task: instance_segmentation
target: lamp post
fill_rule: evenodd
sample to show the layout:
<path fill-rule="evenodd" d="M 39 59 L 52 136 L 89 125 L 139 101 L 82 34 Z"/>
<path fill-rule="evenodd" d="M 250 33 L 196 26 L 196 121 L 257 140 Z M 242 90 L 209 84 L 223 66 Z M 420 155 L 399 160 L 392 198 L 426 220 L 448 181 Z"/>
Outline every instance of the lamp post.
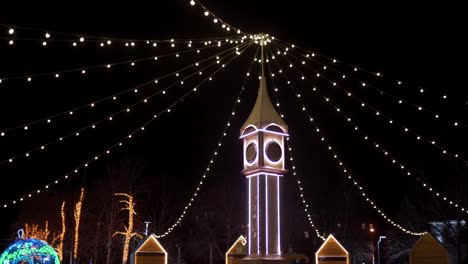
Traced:
<path fill-rule="evenodd" d="M 379 239 L 377 245 L 378 260 L 378 264 L 380 264 L 380 243 L 382 240 L 383 239 L 387 238 L 385 237 L 387 236 L 379 236 Z"/>

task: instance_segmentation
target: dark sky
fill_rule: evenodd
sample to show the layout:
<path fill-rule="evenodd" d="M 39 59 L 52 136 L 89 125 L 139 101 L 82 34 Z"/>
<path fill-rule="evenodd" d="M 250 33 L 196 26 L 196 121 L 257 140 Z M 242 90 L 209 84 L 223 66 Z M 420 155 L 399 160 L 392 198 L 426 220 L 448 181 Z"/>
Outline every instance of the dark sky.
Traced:
<path fill-rule="evenodd" d="M 248 32 L 265 32 L 334 58 L 409 81 L 415 85 L 395 92 L 400 96 L 412 98 L 419 104 L 418 85 L 426 87 L 435 94 L 446 93 L 461 101 L 462 105 L 457 107 L 450 104 L 440 111 L 447 111 L 460 120 L 467 120 L 466 92 L 467 22 L 460 4 L 431 4 L 426 2 L 410 6 L 406 1 L 390 1 L 383 3 L 328 1 L 207 1 L 203 4 L 220 17 Z M 65 32 L 126 38 L 152 39 L 216 37 L 225 35 L 203 17 L 201 10 L 190 6 L 187 1 L 158 0 L 151 3 L 147 1 L 105 2 L 80 1 L 61 3 L 33 3 L 17 0 L 13 7 L 0 4 L 0 23 L 47 29 Z M 115 159 L 130 156 L 147 161 L 155 175 L 168 174 L 185 184 L 174 190 L 186 199 L 198 181 L 228 115 L 253 53 L 252 48 L 240 62 L 211 85 L 210 91 L 192 98 L 172 114 L 157 122 L 125 150 L 119 152 Z M 7 128 L 56 113 L 131 87 L 159 71 L 178 66 L 172 62 L 154 70 L 146 68 L 127 75 L 127 70 L 116 69 L 111 73 L 97 73 L 85 80 L 64 75 L 59 84 L 50 80 L 38 80 L 28 84 L 23 80 L 0 86 L 0 128 Z M 12 166 L 5 164 L 0 165 L 3 190 L 0 195 L 0 203 L 13 200 L 62 175 L 103 147 L 119 138 L 148 117 L 148 112 L 158 110 L 157 106 L 141 109 L 123 123 L 109 124 L 104 130 L 64 144 L 31 161 L 22 160 Z M 307 99 L 327 134 L 352 171 L 369 190 L 369 194 L 392 214 L 397 212 L 404 194 L 423 196 L 423 192 L 414 179 L 402 177 L 395 169 L 363 143 L 327 106 L 311 96 Z M 132 51 L 124 48 L 114 48 L 103 51 L 96 47 L 88 47 L 78 51 L 59 45 L 42 48 L 39 41 L 19 43 L 12 49 L 4 39 L 0 46 L 0 76 L 23 75 L 34 72 L 44 72 L 85 65 L 101 64 L 105 61 L 116 61 L 155 55 L 151 50 Z M 312 205 L 318 206 L 326 193 L 345 184 L 311 127 L 297 110 L 292 95 L 284 95 L 285 112 L 290 118 L 291 135 L 297 143 L 298 169 L 302 172 Z M 440 157 L 437 151 L 408 139 L 395 129 L 390 129 L 369 115 L 361 114 L 362 125 L 392 148 L 402 159 L 414 166 L 442 191 L 455 192 L 456 181 L 466 174 L 466 168 Z M 435 123 L 398 109 L 371 93 L 363 96 L 390 111 L 425 135 L 433 136 L 452 149 L 467 152 L 466 130 L 452 132 L 445 123 Z M 60 133 L 43 125 L 26 132 L 22 131 L 5 142 L 0 139 L 0 157 L 4 158 L 55 138 Z M 241 148 L 236 127 L 227 141 L 219 169 L 242 195 L 244 183 L 240 174 Z M 63 133 L 105 116 L 117 108 L 111 105 L 99 114 L 86 113 L 84 117 L 68 118 L 56 126 Z M 256 82 L 250 80 L 245 102 L 234 123 L 238 128 L 246 117 L 255 97 Z M 15 220 L 17 209 L 1 210 L 3 235 Z M 80 185 L 91 180 L 82 175 L 71 185 L 77 189 Z M 293 175 L 289 175 L 289 187 L 295 188 Z M 71 189 L 60 184 L 54 191 L 60 193 L 61 188 Z M 5 28 L 0 27 L 2 38 L 7 36 Z M 105 163 L 101 161 L 94 166 L 101 169 Z M 370 211 L 365 211 L 371 218 L 376 216 Z M 293 197 L 297 189 L 290 189 Z"/>

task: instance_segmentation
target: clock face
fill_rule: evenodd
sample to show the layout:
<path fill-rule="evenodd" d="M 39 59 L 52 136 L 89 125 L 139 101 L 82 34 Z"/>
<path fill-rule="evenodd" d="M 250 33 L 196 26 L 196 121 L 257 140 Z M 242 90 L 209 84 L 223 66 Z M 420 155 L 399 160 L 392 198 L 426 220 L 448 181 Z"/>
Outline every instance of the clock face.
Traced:
<path fill-rule="evenodd" d="M 246 149 L 245 157 L 248 163 L 250 163 L 254 162 L 257 156 L 257 150 L 256 146 L 253 142 L 249 144 Z"/>
<path fill-rule="evenodd" d="M 272 141 L 266 145 L 266 154 L 269 160 L 273 162 L 278 162 L 282 157 L 282 149 L 280 145 L 276 142 Z"/>

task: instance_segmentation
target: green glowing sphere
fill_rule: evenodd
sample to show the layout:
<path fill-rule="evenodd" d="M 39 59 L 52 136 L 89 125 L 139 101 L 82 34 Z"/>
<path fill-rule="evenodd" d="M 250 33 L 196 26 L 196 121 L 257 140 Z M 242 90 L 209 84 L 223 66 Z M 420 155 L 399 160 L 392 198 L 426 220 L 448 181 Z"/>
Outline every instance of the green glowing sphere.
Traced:
<path fill-rule="evenodd" d="M 35 239 L 18 239 L 15 243 L 9 246 L 0 256 L 0 263 L 3 264 L 60 264 L 59 258 L 54 249 L 45 242 L 41 240 Z"/>

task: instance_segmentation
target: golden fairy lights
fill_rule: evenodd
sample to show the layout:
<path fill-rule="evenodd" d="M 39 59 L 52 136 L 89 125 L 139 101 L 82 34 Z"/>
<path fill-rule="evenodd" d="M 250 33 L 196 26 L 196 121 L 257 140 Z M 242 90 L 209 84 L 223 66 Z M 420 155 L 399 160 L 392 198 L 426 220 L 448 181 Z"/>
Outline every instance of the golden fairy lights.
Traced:
<path fill-rule="evenodd" d="M 287 139 L 286 143 L 289 151 L 290 156 L 289 160 L 291 164 L 293 175 L 296 177 L 296 181 L 298 186 L 300 198 L 304 207 L 304 211 L 307 216 L 307 221 L 308 219 L 309 224 L 314 231 L 317 237 L 325 241 L 325 236 L 321 234 L 313 222 L 311 214 L 309 210 L 309 206 L 305 198 L 301 181 L 297 173 L 292 151 L 292 148 L 290 147 L 289 138 L 285 138 Z M 275 91 L 273 94 L 276 102 L 276 105 L 282 118 L 285 118 L 280 109 L 280 105 L 277 93 L 278 91 L 274 77 L 275 76 L 271 69 L 269 62 L 271 59 L 267 51 L 266 58 L 266 62 L 268 66 L 269 74 L 272 83 Z M 261 64 L 262 62 L 260 59 L 259 61 Z"/>
<path fill-rule="evenodd" d="M 212 20 L 213 23 L 218 25 L 220 26 L 222 30 L 229 32 L 231 31 L 236 33 L 237 34 L 243 34 L 245 35 L 246 33 L 239 29 L 234 27 L 226 22 L 222 19 L 217 16 L 197 0 L 190 0 L 189 2 L 190 6 L 197 6 L 201 7 L 203 16 L 208 18 Z"/>
<path fill-rule="evenodd" d="M 214 164 L 219 154 L 224 138 L 228 135 L 227 133 L 231 125 L 232 119 L 236 115 L 237 107 L 241 102 L 241 97 L 245 88 L 244 88 L 248 78 L 247 75 L 244 80 L 239 94 L 234 102 L 234 105 L 230 115 L 229 114 L 228 120 L 219 139 L 218 140 L 213 153 L 207 166 L 195 190 L 182 212 L 173 225 L 167 229 L 167 231 L 163 233 L 155 236 L 158 238 L 162 238 L 170 234 L 174 229 L 176 227 L 183 221 L 183 219 L 195 200 L 204 182 L 209 174 L 211 168 Z M 247 72 L 250 72 L 254 62 L 253 60 Z M 256 52 L 258 54 L 258 47 Z M 255 58 L 256 53 L 253 57 Z"/>
<path fill-rule="evenodd" d="M 105 69 L 109 69 L 116 66 L 129 66 L 134 67 L 137 63 L 147 61 L 157 61 L 162 58 L 170 57 L 175 58 L 179 58 L 181 55 L 194 52 L 199 53 L 203 50 L 214 48 L 218 48 L 223 45 L 221 45 L 218 43 L 213 44 L 213 41 L 205 41 L 206 44 L 204 46 L 197 48 L 186 49 L 184 50 L 146 57 L 108 63 L 98 65 L 86 66 L 78 68 L 62 70 L 58 70 L 50 72 L 34 74 L 24 74 L 17 76 L 0 76 L 0 84 L 5 84 L 8 80 L 21 79 L 28 81 L 26 82 L 31 82 L 37 78 L 45 78 L 58 79 L 65 74 L 79 73 L 84 77 L 90 70 Z M 233 42 L 228 42 L 224 45 L 237 45 L 244 42 L 244 41 L 240 39 Z"/>
<path fill-rule="evenodd" d="M 429 139 L 416 132 L 405 125 L 393 119 L 389 116 L 383 113 L 382 111 L 371 105 L 367 102 L 357 97 L 350 91 L 346 89 L 337 83 L 327 78 L 317 70 L 315 70 L 317 79 L 322 77 L 326 81 L 330 83 L 334 87 L 342 88 L 340 90 L 344 92 L 347 97 L 357 100 L 360 105 L 362 109 L 369 109 L 373 113 L 375 118 L 380 118 L 385 120 L 388 125 L 397 126 L 403 133 L 408 134 L 412 134 L 417 142 L 424 142 L 440 150 L 440 154 L 444 156 L 451 157 L 458 160 L 462 161 L 466 164 L 468 164 L 468 160 L 463 157 L 457 153 L 455 153 L 440 145 L 437 141 Z M 303 80 L 308 80 L 296 66 L 289 61 L 290 68 L 293 68 L 298 71 L 301 75 Z M 283 52 L 279 52 L 284 55 L 287 48 L 285 48 Z M 365 83 L 362 84 L 366 85 Z"/>
<path fill-rule="evenodd" d="M 57 138 L 47 143 L 43 144 L 11 157 L 7 160 L 0 161 L 0 164 L 6 162 L 13 163 L 17 158 L 24 157 L 29 157 L 33 152 L 42 151 L 49 145 L 60 143 L 69 138 L 80 136 L 82 132 L 89 130 L 93 131 L 100 123 L 112 121 L 117 116 L 129 112 L 138 105 L 147 103 L 151 99 L 156 96 L 161 94 L 165 95 L 168 90 L 180 84 L 181 86 L 185 80 L 192 77 L 217 64 L 219 64 L 220 55 L 224 55 L 222 59 L 231 56 L 235 53 L 239 56 L 239 48 L 243 48 L 248 46 L 248 43 L 244 43 L 226 50 L 200 61 L 201 62 L 206 62 L 216 57 L 218 60 L 184 77 L 168 86 L 163 89 L 161 89 L 154 93 L 135 103 L 125 106 L 118 111 L 107 116 L 84 127 L 78 129 L 72 132 Z M 172 73 L 164 76 L 153 79 L 123 92 L 120 92 L 119 95 L 125 92 L 131 92 L 138 93 L 138 89 L 149 85 L 158 80 L 175 75 Z M 96 109 L 94 108 L 98 101 L 75 109 L 89 108 Z M 175 74 L 179 77 L 179 72 L 182 72 L 193 66 L 193 64 L 178 70 Z M 107 100 L 115 100 L 118 95 L 111 95 L 100 101 Z M 71 115 L 75 112 L 70 111 L 64 113 Z M 25 125 L 23 129 L 27 130 L 29 126 Z"/>
<path fill-rule="evenodd" d="M 122 258 L 122 263 L 125 264 L 127 263 L 129 254 L 129 248 L 131 240 L 134 236 L 141 238 L 141 235 L 134 231 L 134 215 L 136 215 L 134 198 L 133 195 L 125 193 L 116 193 L 113 195 L 123 197 L 123 200 L 118 201 L 124 204 L 123 210 L 128 211 L 128 225 L 124 227 L 125 232 L 119 231 L 114 233 L 114 235 L 121 235 L 125 237 Z"/>
<path fill-rule="evenodd" d="M 330 104 L 335 110 L 338 113 L 345 119 L 346 123 L 350 125 L 356 133 L 360 133 L 363 139 L 382 152 L 387 159 L 393 164 L 399 168 L 403 174 L 410 176 L 411 175 L 415 176 L 417 180 L 424 188 L 442 201 L 443 201 L 455 209 L 468 214 L 468 210 L 462 206 L 450 199 L 445 195 L 438 192 L 425 181 L 421 177 L 417 176 L 416 172 L 409 169 L 401 162 L 391 153 L 384 148 L 381 144 L 373 140 L 359 128 L 359 126 L 354 122 L 350 116 L 345 114 L 340 107 L 336 106 L 331 99 L 327 97 L 322 95 L 324 102 Z M 320 92 L 319 88 L 314 86 L 313 91 L 316 92 Z M 305 111 L 308 109 L 303 105 L 302 110 Z M 303 75 L 301 71 L 296 68 L 300 75 Z M 287 74 L 282 70 L 280 70 L 282 74 Z M 300 98 L 300 94 L 296 94 L 296 97 Z M 288 79 L 288 85 L 292 82 Z M 279 67 L 281 68 L 279 63 L 277 62 Z"/>
<path fill-rule="evenodd" d="M 317 58 L 323 58 L 327 62 L 332 63 L 328 65 L 336 65 L 340 64 L 345 66 L 350 69 L 351 74 L 359 72 L 364 72 L 377 79 L 383 78 L 388 75 L 381 72 L 370 71 L 364 68 L 349 64 L 338 60 L 334 58 L 331 58 L 319 53 L 315 52 L 309 50 L 287 42 L 282 40 L 278 40 L 279 44 L 287 48 L 289 47 L 292 49 L 297 48 L 303 51 L 303 53 L 296 51 L 298 53 L 303 57 L 309 60 L 312 60 L 320 64 L 325 65 L 324 62 L 319 61 Z M 412 103 L 388 92 L 379 89 L 379 94 L 386 95 L 394 99 L 401 100 L 403 101 L 399 104 L 403 103 L 410 104 L 417 109 L 418 105 Z M 451 96 L 442 93 L 437 95 L 436 98 L 439 98 L 444 103 L 450 98 L 452 102 L 458 100 L 455 96 Z M 421 95 L 429 94 L 429 90 L 435 93 L 438 91 L 421 87 L 419 84 L 418 88 L 414 91 Z M 402 87 L 405 85 L 409 85 L 409 83 L 401 80 L 397 80 L 393 79 L 393 83 L 397 85 L 397 87 Z M 340 72 L 334 68 L 336 67 L 330 67 L 337 72 Z M 433 111 L 431 111 L 434 115 L 437 114 Z M 372 88 L 378 89 L 376 86 Z M 363 86 L 367 86 L 367 82 L 366 84 Z M 410 88 L 412 87 L 406 86 L 404 86 Z M 461 103 L 465 105 L 465 102 Z"/>
<path fill-rule="evenodd" d="M 307 115 L 309 121 L 314 127 L 316 133 L 320 136 L 321 140 L 327 147 L 327 149 L 330 154 L 348 180 L 352 182 L 354 187 L 357 188 L 365 202 L 367 202 L 370 206 L 373 209 L 386 221 L 393 226 L 397 228 L 403 232 L 412 235 L 419 236 L 425 233 L 423 232 L 416 232 L 408 229 L 395 222 L 384 213 L 370 198 L 364 191 L 363 188 L 348 171 L 344 164 L 339 157 L 332 147 L 327 141 L 314 119 L 305 107 L 300 96 L 295 96 L 298 102 L 302 108 L 301 110 Z M 294 91 L 294 87 L 284 74 L 283 75 L 288 86 Z M 288 150 L 292 151 L 292 147 Z"/>
<path fill-rule="evenodd" d="M 76 260 L 78 258 L 79 240 L 79 231 L 81 216 L 81 211 L 85 194 L 85 192 L 84 188 L 82 188 L 80 194 L 79 200 L 78 201 L 75 205 L 74 212 L 75 228 L 73 250 L 73 258 Z"/>
<path fill-rule="evenodd" d="M 156 84 L 160 81 L 166 78 L 171 77 L 187 70 L 193 67 L 199 67 L 200 62 L 204 62 L 209 60 L 226 52 L 231 50 L 236 49 L 236 52 L 239 56 L 239 47 L 242 47 L 242 44 L 240 44 L 223 51 L 215 55 L 211 56 L 206 59 L 188 65 L 173 72 L 156 78 L 147 82 L 138 85 L 129 89 L 119 92 L 85 104 L 50 116 L 46 117 L 30 122 L 13 127 L 0 130 L 0 138 L 8 135 L 14 130 L 29 130 L 33 125 L 44 124 L 51 124 L 55 118 L 64 116 L 73 117 L 73 114 L 81 110 L 88 109 L 94 110 L 96 105 L 103 102 L 108 101 L 116 101 L 118 97 L 124 95 L 124 94 L 139 93 L 141 88 L 146 87 L 154 82 Z M 169 56 L 175 53 L 159 56 L 160 59 L 165 56 Z M 154 57 L 156 61 L 158 57 Z M 86 72 L 84 69 L 82 72 Z M 153 57 L 149 58 L 153 59 Z M 13 161 L 13 157 L 11 160 Z"/>
<path fill-rule="evenodd" d="M 422 113 L 424 112 L 430 114 L 434 118 L 438 120 L 441 119 L 446 119 L 451 126 L 456 127 L 463 126 L 468 127 L 467 125 L 460 121 L 448 118 L 441 118 L 441 115 L 434 111 L 427 108 L 420 104 L 414 104 L 407 100 L 394 95 L 383 90 L 365 81 L 363 81 L 358 78 L 354 78 L 353 75 L 358 71 L 357 68 L 348 75 L 337 69 L 333 64 L 337 63 L 336 59 L 332 61 L 332 65 L 328 65 L 314 58 L 317 56 L 311 56 L 308 54 L 302 54 L 296 51 L 296 49 L 292 49 L 292 52 L 287 52 L 286 49 L 288 49 L 286 46 L 282 45 L 277 42 L 276 45 L 279 49 L 283 48 L 282 55 L 289 55 L 303 65 L 307 64 L 306 61 L 307 60 L 311 61 L 315 63 L 321 68 L 325 70 L 329 69 L 342 76 L 342 79 L 353 80 L 361 87 L 371 88 L 373 90 L 379 95 L 385 96 L 389 98 L 397 105 L 401 105 L 405 104 L 410 106 L 414 110 L 418 113 Z M 306 59 L 306 60 L 301 60 L 292 53 L 295 52 Z M 419 93 L 424 93 L 425 89 L 420 87 Z M 447 99 L 447 95 L 442 95 L 443 100 Z M 332 82 L 335 87 L 338 82 Z M 375 76 L 382 76 L 379 72 Z"/>
<path fill-rule="evenodd" d="M 18 40 L 18 42 L 22 42 L 26 41 L 30 42 L 34 42 L 43 47 L 48 47 L 48 43 L 55 43 L 64 44 L 72 48 L 78 48 L 87 45 L 94 45 L 98 48 L 115 48 L 119 47 L 126 48 L 132 48 L 148 46 L 149 47 L 157 47 L 161 44 L 169 44 L 173 45 L 178 44 L 190 46 L 194 44 L 202 43 L 206 40 L 216 41 L 225 39 L 225 37 L 217 37 L 198 39 L 176 39 L 172 38 L 166 39 L 136 39 L 114 38 L 99 36 L 91 36 L 82 34 L 47 31 L 43 29 L 29 28 L 18 26 L 8 26 L 0 23 L 0 27 L 6 27 L 6 35 L 5 39 L 10 46 L 14 46 Z M 228 32 L 232 30 L 237 33 L 242 34 L 239 30 L 229 27 L 224 23 L 223 29 Z M 21 37 L 15 37 L 17 31 L 21 31 L 23 36 Z M 43 36 L 38 36 L 39 32 L 43 32 Z M 237 38 L 229 37 L 231 39 L 235 39 Z"/>
<path fill-rule="evenodd" d="M 223 65 L 227 66 L 236 58 L 242 54 L 246 50 L 250 47 L 251 43 L 244 47 L 236 51 L 236 55 L 220 66 L 219 69 L 212 73 L 192 89 L 187 92 L 157 114 L 154 114 L 152 118 L 141 126 L 130 133 L 129 134 L 107 148 L 103 151 L 93 156 L 89 160 L 72 170 L 68 173 L 43 187 L 43 189 L 49 189 L 51 185 L 56 185 L 60 182 L 69 179 L 69 177 L 76 175 L 83 169 L 87 167 L 92 163 L 98 160 L 102 156 L 110 154 L 114 148 L 120 147 L 125 143 L 141 132 L 145 131 L 145 127 L 164 114 L 170 113 L 174 106 L 183 101 L 188 96 L 197 92 L 200 87 L 206 82 L 211 79 L 212 80 L 215 74 L 225 68 Z M 209 171 L 211 166 L 218 154 L 219 149 L 222 144 L 221 140 L 227 135 L 227 128 L 231 126 L 230 121 L 227 124 L 226 129 L 223 133 L 221 138 L 216 147 L 216 149 L 210 162 L 194 194 L 185 207 L 183 212 L 175 223 L 164 233 L 158 236 L 158 238 L 166 236 L 171 233 L 176 226 L 178 226 L 187 212 L 188 208 L 191 207 L 192 203 L 196 197 Z M 33 197 L 32 195 L 41 193 L 42 189 L 38 189 L 34 192 L 30 192 L 27 196 L 20 197 L 19 201 L 24 201 L 24 199 Z M 17 203 L 16 200 L 3 204 L 3 208 L 7 208 L 9 205 L 13 205 Z M 241 103 L 240 94 L 236 101 L 236 105 Z M 235 109 L 231 113 L 230 118 L 235 115 Z M 242 91 L 245 89 L 242 86 Z"/>

